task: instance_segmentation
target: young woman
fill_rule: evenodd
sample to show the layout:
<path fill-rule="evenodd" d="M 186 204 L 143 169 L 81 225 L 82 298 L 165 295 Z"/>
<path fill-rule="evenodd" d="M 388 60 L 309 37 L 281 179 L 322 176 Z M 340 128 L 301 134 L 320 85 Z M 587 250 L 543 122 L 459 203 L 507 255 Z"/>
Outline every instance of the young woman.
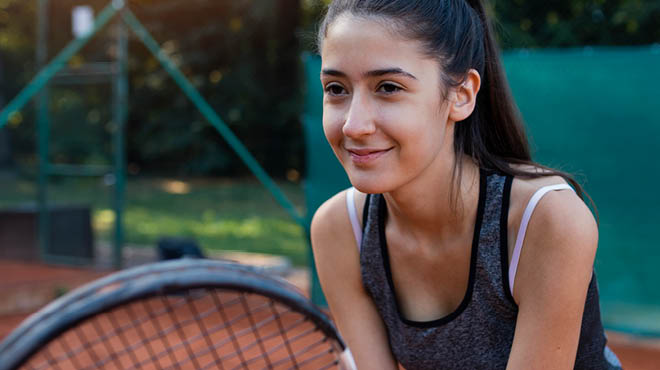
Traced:
<path fill-rule="evenodd" d="M 581 197 L 581 187 L 568 175 L 532 162 L 527 140 L 506 82 L 483 4 L 478 0 L 335 0 L 330 6 L 319 32 L 319 48 L 322 58 L 321 81 L 325 92 L 323 123 L 326 137 L 354 187 L 333 197 L 320 207 L 312 221 L 312 240 L 320 281 L 339 329 L 351 349 L 359 369 L 395 369 L 398 363 L 408 369 L 604 369 L 621 367 L 615 355 L 608 349 L 600 318 L 597 287 L 592 270 L 598 239 L 597 223 Z"/>

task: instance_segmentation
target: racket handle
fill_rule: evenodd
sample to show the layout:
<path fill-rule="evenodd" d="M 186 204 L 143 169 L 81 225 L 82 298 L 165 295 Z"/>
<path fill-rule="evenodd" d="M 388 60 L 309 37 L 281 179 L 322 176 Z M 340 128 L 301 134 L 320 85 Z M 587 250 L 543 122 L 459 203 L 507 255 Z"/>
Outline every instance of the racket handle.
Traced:
<path fill-rule="evenodd" d="M 355 363 L 354 359 L 350 350 L 347 346 L 345 350 L 344 350 L 340 356 L 340 369 L 345 370 L 357 370 L 357 367 Z"/>

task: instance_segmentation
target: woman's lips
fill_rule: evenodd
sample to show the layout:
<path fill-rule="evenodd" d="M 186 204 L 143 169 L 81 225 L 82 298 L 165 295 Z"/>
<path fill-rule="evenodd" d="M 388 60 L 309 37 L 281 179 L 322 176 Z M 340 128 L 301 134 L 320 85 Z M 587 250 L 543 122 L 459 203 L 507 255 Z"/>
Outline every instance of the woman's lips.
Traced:
<path fill-rule="evenodd" d="M 376 160 L 384 155 L 391 150 L 391 148 L 383 149 L 356 149 L 350 148 L 352 149 L 347 149 L 351 157 L 352 161 L 356 164 L 367 164 Z"/>

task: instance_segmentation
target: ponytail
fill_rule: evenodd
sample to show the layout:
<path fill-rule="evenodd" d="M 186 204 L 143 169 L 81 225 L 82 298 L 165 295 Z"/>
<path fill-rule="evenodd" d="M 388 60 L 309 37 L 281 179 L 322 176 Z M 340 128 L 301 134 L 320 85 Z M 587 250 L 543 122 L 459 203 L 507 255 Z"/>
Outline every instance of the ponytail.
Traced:
<path fill-rule="evenodd" d="M 477 16 L 481 24 L 484 56 L 481 90 L 472 116 L 465 121 L 458 123 L 455 130 L 454 147 L 457 160 L 464 154 L 473 157 L 480 167 L 523 178 L 536 178 L 548 176 L 559 176 L 565 179 L 582 199 L 587 198 L 592 206 L 598 219 L 598 213 L 593 201 L 571 174 L 541 165 L 533 161 L 522 118 L 513 98 L 502 64 L 498 47 L 495 41 L 492 25 L 481 0 L 466 0 Z M 460 180 L 460 168 L 455 165 L 454 170 Z M 514 169 L 510 164 L 524 165 Z"/>

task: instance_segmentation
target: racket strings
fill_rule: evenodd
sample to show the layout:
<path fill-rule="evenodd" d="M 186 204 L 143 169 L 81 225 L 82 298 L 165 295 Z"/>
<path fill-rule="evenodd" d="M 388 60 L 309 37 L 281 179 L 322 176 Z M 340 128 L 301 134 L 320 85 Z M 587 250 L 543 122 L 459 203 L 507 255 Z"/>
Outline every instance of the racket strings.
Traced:
<path fill-rule="evenodd" d="M 167 308 L 155 310 L 151 309 L 148 305 L 148 301 L 141 301 L 142 304 L 147 305 L 146 312 L 148 313 L 145 317 L 134 319 L 135 315 L 131 313 L 131 305 L 126 305 L 121 308 L 128 310 L 129 316 L 134 318 L 123 324 L 119 324 L 114 317 L 114 310 L 101 316 L 99 316 L 110 320 L 110 330 L 92 340 L 88 340 L 83 332 L 80 331 L 80 326 L 68 332 L 75 334 L 81 344 L 75 348 L 71 348 L 68 343 L 71 339 L 71 335 L 64 335 L 56 342 L 63 347 L 62 353 L 58 356 L 52 358 L 47 365 L 52 366 L 67 359 L 71 361 L 73 366 L 77 369 L 83 369 L 86 368 L 77 363 L 77 358 L 84 352 L 89 351 L 89 357 L 95 357 L 96 355 L 93 349 L 96 345 L 101 344 L 116 336 L 121 338 L 124 331 L 133 328 L 140 330 L 143 324 L 150 322 L 158 327 L 159 323 L 157 317 L 166 313 Z M 168 334 L 175 329 L 173 328 L 164 329 L 158 328 L 151 337 L 157 338 L 163 334 Z M 118 353 L 125 353 L 132 348 L 145 344 L 145 339 L 131 346 L 125 347 L 125 350 Z M 179 307 L 184 305 L 186 301 L 180 301 L 173 307 Z M 99 317 L 88 320 L 94 326 Z M 147 338 L 141 333 L 140 338 Z M 36 369 L 41 369 L 41 366 Z"/>
<path fill-rule="evenodd" d="M 223 364 L 217 360 L 227 360 L 238 355 L 242 363 L 236 368 L 244 368 L 261 359 L 265 359 L 267 364 L 266 368 L 273 368 L 275 364 L 271 364 L 268 355 L 277 351 L 280 347 L 284 345 L 283 343 L 267 351 L 263 347 L 263 341 L 283 334 L 275 332 L 263 337 L 259 333 L 258 329 L 282 317 L 279 311 L 273 311 L 273 316 L 259 322 L 255 322 L 253 314 L 258 312 L 263 311 L 264 307 L 274 307 L 274 302 L 270 301 L 257 307 L 252 309 L 247 306 L 247 301 L 244 294 L 239 296 L 245 313 L 237 316 L 233 319 L 229 319 L 225 314 L 224 318 L 228 324 L 218 326 L 214 328 L 207 330 L 207 333 L 212 333 L 221 329 L 228 327 L 232 334 L 229 338 L 222 342 L 196 354 L 197 355 L 204 355 L 210 351 L 216 353 L 213 349 L 218 349 L 228 341 L 233 340 L 235 345 L 236 352 L 226 355 L 220 359 L 216 358 L 214 362 L 208 364 L 201 368 L 208 368 L 212 365 Z M 251 328 L 249 327 L 237 332 L 231 331 L 231 326 L 237 322 L 246 318 L 250 320 Z M 250 359 L 246 359 L 244 353 L 248 352 L 253 347 L 258 346 L 261 341 L 262 345 L 260 347 L 266 356 L 259 355 Z M 239 341 L 238 338 L 253 333 L 258 340 L 243 347 L 238 346 Z M 291 325 L 283 328 L 283 333 L 288 332 L 307 321 L 303 317 Z M 288 362 L 295 361 L 296 356 L 300 356 L 306 351 L 303 350 L 289 358 L 285 358 L 279 361 L 279 364 Z M 293 338 L 290 342 L 301 339 L 306 335 L 318 330 L 314 328 L 304 333 Z M 225 311 L 224 305 L 215 296 L 218 309 L 221 313 Z M 309 350 L 326 341 L 325 336 L 322 341 L 317 341 L 314 345 L 308 346 L 305 350 Z M 312 359 L 319 358 L 326 353 L 320 353 Z M 327 353 L 335 351 L 337 349 L 330 349 Z"/>
<path fill-rule="evenodd" d="M 166 308 L 169 315 L 176 329 L 175 331 L 177 334 L 187 353 L 195 368 L 199 368 L 200 366 L 189 343 L 186 339 L 186 334 L 183 330 L 185 324 L 181 323 L 178 317 L 171 308 L 167 299 L 161 296 L 161 300 Z M 199 323 L 199 318 L 195 318 L 190 321 Z M 191 305 L 187 305 L 188 308 Z M 179 366 L 176 367 L 179 368 Z"/>
<path fill-rule="evenodd" d="M 155 352 L 155 350 L 152 345 L 150 341 L 145 341 L 145 346 L 149 359 L 153 363 L 157 370 L 162 370 L 162 368 L 158 362 L 153 360 L 157 358 Z M 131 305 L 127 305 L 125 308 L 127 314 L 131 322 L 135 322 L 139 319 L 136 314 Z M 136 331 L 140 338 L 148 338 L 147 334 L 146 334 L 141 325 L 136 325 Z M 137 368 L 140 368 L 141 364 L 140 362 L 136 362 Z"/>
<path fill-rule="evenodd" d="M 263 343 L 267 342 L 271 339 L 275 339 L 282 335 L 278 332 L 273 332 L 262 337 Z M 266 351 L 265 356 L 269 356 L 283 347 L 285 343 L 281 343 L 277 345 Z M 231 338 L 226 338 L 226 339 L 213 346 L 213 347 L 206 350 L 207 351 L 217 349 L 228 343 Z M 261 321 L 256 325 L 258 328 L 276 320 L 274 317 L 269 319 Z M 245 346 L 240 348 L 241 352 L 244 352 L 249 350 L 253 347 L 257 345 L 256 343 L 250 343 Z M 301 324 L 306 323 L 304 322 L 308 321 L 302 318 L 289 327 L 288 329 L 292 329 L 296 327 Z M 222 358 L 224 360 L 237 356 L 235 353 L 233 354 L 229 354 Z M 259 356 L 250 360 L 246 361 L 246 365 L 254 361 L 259 359 Z M 240 334 L 239 332 L 237 337 L 239 337 L 243 334 L 247 334 L 249 332 L 244 329 Z M 205 354 L 205 352 L 201 352 L 200 354 Z M 208 366 L 203 368 L 209 368 Z"/>
<path fill-rule="evenodd" d="M 201 324 L 200 320 L 195 320 L 205 341 L 208 348 L 213 348 L 213 343 L 210 337 L 210 333 L 207 329 L 206 326 Z M 195 305 L 191 300 L 193 298 L 188 294 L 187 298 L 189 302 L 189 307 L 195 317 L 201 318 L 202 316 L 198 311 Z M 209 351 L 212 355 L 215 365 L 219 366 L 220 370 L 224 370 L 224 367 L 221 362 L 219 355 L 216 351 Z M 205 313 L 210 313 L 211 311 L 210 309 Z"/>
<path fill-rule="evenodd" d="M 309 363 L 311 363 L 319 359 L 324 356 L 327 356 L 328 353 L 331 353 L 335 350 L 331 349 L 328 349 L 328 352 L 320 352 L 317 354 L 304 360 L 298 364 L 297 363 L 298 367 L 303 368 Z M 314 344 L 307 347 L 306 350 L 310 351 L 316 347 L 326 342 L 325 340 L 321 340 Z M 330 364 L 333 365 L 337 365 L 334 363 Z"/>
<path fill-rule="evenodd" d="M 182 364 L 174 357 L 174 353 L 179 349 L 192 343 L 199 339 L 205 338 L 205 333 L 208 334 L 208 330 L 201 333 L 188 339 L 181 339 L 181 335 L 178 337 L 182 340 L 176 344 L 171 344 L 167 338 L 171 333 L 181 330 L 192 323 L 196 323 L 201 328 L 205 328 L 201 323 L 203 319 L 211 314 L 214 309 L 210 309 L 200 315 L 196 310 L 192 311 L 195 317 L 182 321 L 178 320 L 173 314 L 168 315 L 172 318 L 173 325 L 164 329 L 156 316 L 150 315 L 156 330 L 152 335 L 148 336 L 140 334 L 143 339 L 127 349 L 139 348 L 142 344 L 152 348 L 152 342 L 162 338 L 165 343 L 165 349 L 158 353 L 154 353 L 153 348 L 150 352 L 150 357 L 140 362 L 135 362 L 133 368 L 141 368 L 141 366 L 152 362 L 159 365 L 159 359 L 168 356 L 176 368 Z M 166 308 L 163 312 L 167 313 L 174 312 L 174 307 L 181 306 L 183 301 L 189 304 L 184 307 L 192 309 L 194 306 L 186 296 L 186 300 L 179 300 L 177 304 L 173 305 L 165 301 L 163 301 Z M 142 303 L 146 307 L 146 311 L 151 312 L 147 301 Z M 206 338 L 208 344 L 210 339 Z M 159 366 L 158 369 L 164 369 Z M 161 296 L 161 300 L 165 299 Z M 135 327 L 140 329 L 140 326 Z"/>
<path fill-rule="evenodd" d="M 113 348 L 109 345 L 108 341 L 100 341 L 102 342 L 106 350 L 110 355 L 109 360 L 115 363 L 115 366 L 122 367 L 118 360 L 118 354 L 114 352 Z M 103 331 L 100 327 L 98 320 L 90 320 L 91 323 L 97 335 L 100 337 L 104 335 Z M 118 336 L 125 347 L 129 346 L 128 342 L 122 332 L 120 331 Z M 116 325 L 112 312 L 108 316 L 112 323 Z M 132 352 L 131 353 L 135 361 L 137 361 Z"/>
<path fill-rule="evenodd" d="M 267 353 L 266 349 L 257 325 L 254 319 L 254 315 L 248 315 L 251 330 L 255 334 L 258 346 L 263 354 Z M 246 299 L 244 295 L 240 295 L 242 305 L 245 312 L 251 312 L 251 310 Z M 268 356 L 264 356 L 268 369 L 273 367 L 270 360 Z"/>
<path fill-rule="evenodd" d="M 48 366 L 55 366 L 60 362 L 67 360 L 77 369 L 82 369 L 93 368 L 93 366 L 82 367 L 78 362 L 79 357 L 86 352 L 94 360 L 97 356 L 94 347 L 99 344 L 103 344 L 105 347 L 105 342 L 114 337 L 121 337 L 123 332 L 133 327 L 140 328 L 140 324 L 144 323 L 156 317 L 161 314 L 165 313 L 165 308 L 154 313 L 148 309 L 149 316 L 138 320 L 131 320 L 127 324 L 119 325 L 114 318 L 114 312 L 110 312 L 102 316 L 110 321 L 110 326 L 112 330 L 100 335 L 93 340 L 88 340 L 85 335 L 81 330 L 81 326 L 75 328 L 69 331 L 70 335 L 63 335 L 57 342 L 63 349 L 62 353 L 37 369 L 44 368 Z M 124 348 L 122 351 L 113 352 L 114 357 L 118 357 L 122 354 L 128 352 L 132 347 L 136 347 L 145 343 L 141 342 Z M 80 345 L 73 349 L 68 343 L 73 339 L 71 334 L 75 334 Z M 88 321 L 94 326 L 98 326 L 97 317 Z M 95 361 L 94 366 L 104 365 L 106 361 Z M 158 338 L 158 333 L 153 335 Z M 130 309 L 130 305 L 125 307 Z M 154 321 L 157 325 L 159 321 Z"/>
<path fill-rule="evenodd" d="M 209 347 L 197 353 L 197 355 L 205 355 L 209 353 L 214 353 L 214 351 L 220 348 L 226 344 L 236 340 L 244 333 L 248 330 L 243 330 L 242 332 L 234 333 L 231 328 L 231 326 L 227 324 L 223 324 L 210 328 L 206 329 L 206 331 L 209 336 L 226 328 L 231 335 L 215 344 L 210 345 Z M 215 360 L 216 361 L 238 356 L 238 354 L 234 353 L 223 357 Z M 242 352 L 241 353 L 250 348 L 251 345 L 244 347 L 234 347 L 238 350 Z M 218 364 L 222 365 L 221 361 Z"/>
<path fill-rule="evenodd" d="M 282 341 L 282 342 L 274 346 L 270 349 L 265 352 L 266 355 L 269 355 L 282 349 L 286 345 L 286 341 Z M 265 340 L 270 340 L 268 339 L 276 338 L 282 335 L 280 332 L 274 332 L 264 337 Z M 304 324 L 306 321 L 304 318 L 299 320 L 289 327 L 288 329 L 291 330 L 300 325 Z M 243 350 L 248 350 L 255 345 L 252 343 L 244 347 Z M 274 318 L 267 321 L 271 322 L 277 320 Z"/>
<path fill-rule="evenodd" d="M 328 338 L 326 337 L 320 337 L 317 341 L 302 348 L 295 352 L 291 357 L 294 359 L 300 359 L 304 357 L 306 353 L 316 353 L 316 355 L 309 357 L 298 363 L 294 363 L 294 367 L 290 367 L 289 369 L 293 369 L 304 368 L 308 364 L 324 356 L 327 356 L 334 353 L 338 353 L 338 349 L 331 346 L 327 346 Z M 297 340 L 307 339 L 309 335 L 316 331 L 316 329 L 311 329 L 306 332 L 296 336 L 290 340 L 291 344 Z M 316 349 L 324 344 L 326 348 L 324 350 L 318 351 Z M 273 364 L 276 366 L 286 362 L 287 359 L 282 359 L 279 363 Z M 337 365 L 336 361 L 328 365 Z"/>
<path fill-rule="evenodd" d="M 171 304 L 165 297 L 159 297 L 165 308 L 153 310 L 152 305 L 147 301 L 142 302 L 148 315 L 146 318 L 135 319 L 135 313 L 129 315 L 133 319 L 127 324 L 119 327 L 119 329 L 101 337 L 102 340 L 106 339 L 114 334 L 122 333 L 127 328 L 135 327 L 140 333 L 141 340 L 131 345 L 126 345 L 125 349 L 117 353 L 120 355 L 126 353 L 142 346 L 146 346 L 149 351 L 150 357 L 140 362 L 135 360 L 135 368 L 139 368 L 144 364 L 153 361 L 158 364 L 157 360 L 165 356 L 169 356 L 173 363 L 177 364 L 177 360 L 174 356 L 174 351 L 204 336 L 200 334 L 188 340 L 181 339 L 178 344 L 171 344 L 169 338 L 171 333 L 180 331 L 184 327 L 194 322 L 199 324 L 204 318 L 210 315 L 214 311 L 212 308 L 201 314 L 183 321 L 179 321 L 176 316 L 171 314 L 178 308 L 182 307 L 190 308 L 195 306 L 185 303 L 191 303 L 187 300 L 179 299 L 175 304 Z M 165 343 L 165 350 L 157 354 L 154 353 L 151 343 L 161 337 Z M 146 322 L 150 322 L 154 325 L 156 329 L 152 335 L 146 336 L 142 330 L 142 324 Z M 163 328 L 158 316 L 168 314 L 173 324 L 167 328 Z M 123 307 L 132 313 L 131 305 Z M 163 368 L 158 366 L 159 369 Z"/>
<path fill-rule="evenodd" d="M 291 344 L 288 338 L 288 330 L 285 330 L 283 326 L 282 320 L 280 320 L 280 315 L 275 309 L 274 304 L 273 306 L 272 304 L 271 309 L 273 313 L 273 317 L 276 318 L 276 322 L 282 336 L 284 339 L 284 344 L 289 355 L 289 358 L 294 358 L 293 355 L 293 351 L 291 347 Z M 296 363 L 294 361 L 294 368 L 298 367 Z"/>
<path fill-rule="evenodd" d="M 130 348 L 129 340 L 124 333 L 128 328 L 124 328 L 117 331 L 117 335 L 122 344 L 125 348 Z M 107 315 L 112 327 L 120 327 L 119 323 L 115 316 L 115 312 L 111 312 Z M 114 353 L 114 349 L 109 345 L 108 341 L 104 340 L 103 342 L 106 346 L 108 353 L 115 355 L 113 358 L 118 363 L 118 353 L 116 354 Z M 94 325 L 95 328 L 98 328 L 97 332 L 99 336 L 103 336 L 103 330 L 99 327 L 98 320 L 90 320 Z M 134 362 L 138 361 L 137 357 L 133 351 L 128 351 L 129 354 Z M 132 326 L 137 328 L 138 326 Z M 118 365 L 121 367 L 121 364 Z"/>
<path fill-rule="evenodd" d="M 236 354 L 240 360 L 243 365 L 245 360 L 236 335 L 233 329 L 233 322 L 229 318 L 227 313 L 225 309 L 225 306 L 219 298 L 217 294 L 211 294 L 213 300 L 217 307 L 218 311 L 222 317 L 223 321 L 227 323 L 226 330 L 229 335 L 228 341 L 231 342 Z M 249 312 L 247 310 L 246 314 Z"/>
<path fill-rule="evenodd" d="M 206 329 L 207 339 L 207 344 L 210 340 L 210 334 L 226 329 L 231 333 L 231 325 L 236 322 L 248 316 L 248 313 L 244 313 L 231 320 L 230 320 L 225 316 L 223 316 L 223 320 L 227 320 L 223 324 L 210 328 Z M 212 345 L 205 349 L 195 354 L 198 356 L 213 353 L 215 358 L 218 353 L 212 350 L 219 348 L 224 344 L 236 339 L 242 333 L 238 333 L 238 336 L 233 334 L 218 345 Z M 184 343 L 180 343 L 176 345 L 167 345 L 167 350 L 163 351 L 149 359 L 144 360 L 143 363 L 156 360 L 168 354 L 172 354 L 173 352 L 181 347 Z M 215 364 L 223 368 L 222 361 L 218 361 L 236 356 L 236 353 L 234 353 L 219 359 L 217 357 Z M 216 311 L 216 308 L 211 308 L 203 313 L 198 315 L 199 318 L 205 318 L 211 313 Z M 137 346 L 146 341 L 149 341 L 159 337 L 160 334 L 154 334 L 153 336 L 133 345 Z M 204 337 L 203 333 L 192 337 L 186 341 L 193 342 Z M 162 333 L 168 334 L 174 331 L 174 326 L 166 329 L 158 329 Z M 218 312 L 222 313 L 222 305 L 218 300 Z M 199 326 L 202 320 L 195 320 Z M 241 350 L 240 346 L 237 350 Z M 186 322 L 182 325 L 185 326 Z M 189 320 L 191 323 L 193 320 Z"/>
<path fill-rule="evenodd" d="M 65 353 L 73 353 L 73 351 L 69 345 L 67 340 L 62 340 L 61 343 Z M 81 367 L 80 363 L 79 365 L 75 356 L 74 356 L 72 357 L 71 358 L 72 364 L 77 368 L 81 368 Z"/>
<path fill-rule="evenodd" d="M 231 325 L 247 318 L 251 326 L 243 329 L 237 332 L 233 332 L 232 336 L 214 346 L 213 349 L 219 348 L 231 340 L 235 340 L 234 344 L 236 349 L 236 353 L 227 355 L 223 359 L 224 361 L 240 354 L 241 362 L 240 367 L 248 367 L 257 360 L 264 359 L 267 365 L 266 368 L 271 368 L 275 367 L 270 363 L 270 356 L 282 347 L 285 343 L 281 343 L 268 350 L 262 351 L 260 355 L 254 357 L 246 360 L 242 354 L 249 352 L 261 342 L 263 344 L 268 340 L 280 337 L 288 331 L 294 330 L 298 326 L 308 321 L 302 316 L 291 325 L 287 327 L 282 331 L 274 331 L 265 335 L 260 333 L 264 327 L 276 321 L 281 317 L 281 313 L 277 310 L 273 310 L 275 303 L 270 300 L 254 308 L 247 307 L 247 301 L 242 295 L 244 314 L 239 315 L 233 319 L 228 321 Z M 258 339 L 241 347 L 237 344 L 240 342 L 239 338 L 250 335 L 251 333 Z M 258 322 L 254 321 L 255 314 L 262 312 L 267 308 L 271 310 L 271 315 Z M 221 303 L 218 302 L 221 312 L 225 312 Z M 289 358 L 284 360 L 290 361 Z"/>
<path fill-rule="evenodd" d="M 132 302 L 88 319 L 58 337 L 33 356 L 23 368 L 39 370 L 47 368 L 58 369 L 213 369 L 325 369 L 336 368 L 341 350 L 335 340 L 329 340 L 319 328 L 302 314 L 283 304 L 261 295 L 213 288 L 190 291 L 174 296 L 159 296 Z"/>
<path fill-rule="evenodd" d="M 271 349 L 264 352 L 259 356 L 255 357 L 248 361 L 244 365 L 246 366 L 259 360 L 262 358 L 269 359 L 271 355 L 275 353 L 279 350 L 283 348 L 287 342 L 285 337 L 284 341 L 272 347 Z M 273 368 L 280 363 L 288 361 L 294 361 L 295 363 L 295 358 L 289 356 L 282 359 L 278 362 L 269 365 L 268 368 Z M 284 332 L 274 332 L 264 337 L 266 338 L 263 339 L 267 340 L 281 336 L 285 336 Z M 303 317 L 288 328 L 292 329 L 300 325 L 305 323 L 306 321 Z M 245 351 L 249 350 L 257 344 L 255 343 L 250 343 L 241 350 Z M 267 321 L 272 322 L 277 320 L 277 316 Z"/>
<path fill-rule="evenodd" d="M 68 343 L 71 339 L 71 335 L 64 335 L 57 341 L 64 349 L 60 355 L 51 359 L 37 369 L 48 368 L 66 360 L 70 361 L 75 369 L 93 369 L 105 365 L 108 361 L 130 352 L 137 369 L 146 361 L 139 362 L 132 354 L 133 350 L 144 345 L 151 353 L 149 358 L 152 360 L 170 353 L 166 351 L 161 352 L 159 356 L 154 356 L 151 341 L 161 338 L 166 342 L 166 348 L 171 347 L 168 338 L 169 334 L 176 330 L 176 324 L 167 328 L 162 328 L 158 317 L 165 314 L 170 310 L 183 306 L 187 302 L 180 300 L 175 304 L 158 309 L 153 309 L 147 301 L 140 302 L 145 308 L 146 315 L 137 319 L 131 304 L 120 307 L 127 312 L 130 319 L 124 324 L 119 324 L 115 318 L 116 310 L 100 316 L 109 320 L 112 330 L 108 331 L 89 341 L 80 326 L 75 328 L 69 332 L 76 335 L 82 345 L 72 350 Z M 123 347 L 117 346 L 121 350 L 114 350 L 109 357 L 99 360 L 94 347 L 100 344 L 107 347 L 107 341 L 117 336 L 123 343 Z M 122 339 L 124 332 L 134 327 L 139 333 L 139 337 L 143 339 L 131 345 L 127 345 L 127 340 Z M 80 365 L 77 360 L 80 355 L 86 351 L 93 360 L 93 364 L 85 367 Z M 147 336 L 142 329 L 145 323 L 150 323 L 156 327 L 152 335 Z M 88 321 L 95 328 L 99 327 L 99 316 Z M 159 365 L 156 369 L 163 369 Z M 176 358 L 171 359 L 176 363 Z M 153 363 L 158 365 L 158 361 Z"/>
<path fill-rule="evenodd" d="M 54 370 L 59 370 L 61 369 L 57 362 L 57 361 L 52 355 L 49 350 L 46 350 L 44 354 L 46 365 L 44 365 L 56 369 Z M 35 367 L 28 365 L 27 368 L 31 370 L 39 370 L 44 367 L 44 366 L 40 367 Z"/>

